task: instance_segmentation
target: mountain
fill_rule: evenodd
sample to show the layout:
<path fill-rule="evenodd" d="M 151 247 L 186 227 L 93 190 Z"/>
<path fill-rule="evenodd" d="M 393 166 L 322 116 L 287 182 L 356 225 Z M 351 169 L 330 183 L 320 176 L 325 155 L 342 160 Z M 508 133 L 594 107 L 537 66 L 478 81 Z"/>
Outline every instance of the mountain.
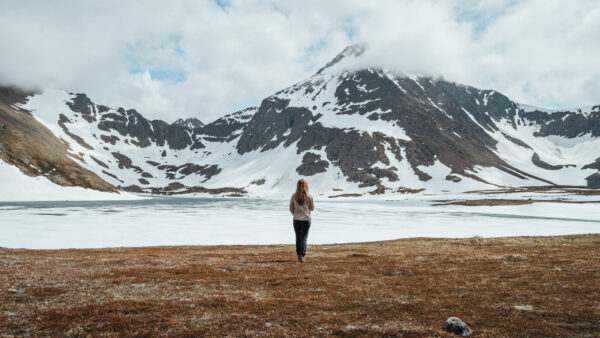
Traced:
<path fill-rule="evenodd" d="M 283 197 L 289 194 L 298 178 L 305 177 L 317 196 L 401 196 L 408 193 L 458 192 L 503 187 L 562 185 L 597 187 L 600 183 L 600 106 L 561 111 L 551 111 L 518 104 L 495 90 L 484 90 L 439 79 L 400 73 L 374 67 L 356 67 L 364 51 L 363 47 L 353 46 L 346 49 L 309 78 L 264 99 L 259 107 L 253 107 L 227 115 L 205 125 L 197 119 L 178 120 L 171 124 L 158 120 L 149 120 L 134 109 L 113 108 L 95 103 L 85 95 L 57 91 L 23 94 L 16 101 L 1 95 L 0 120 L 10 130 L 15 122 L 5 116 L 34 116 L 39 129 L 47 128 L 59 142 L 62 156 L 77 165 L 72 167 L 87 174 L 80 182 L 75 178 L 67 183 L 109 191 L 113 187 L 130 191 L 160 193 L 205 193 L 270 197 Z M 19 149 L 5 147 L 15 135 L 3 137 L 0 130 L 1 158 L 30 175 L 41 174 L 27 169 L 27 165 L 9 160 Z M 30 135 L 25 153 L 36 160 L 40 157 L 39 142 L 48 143 L 37 135 Z M 92 186 L 92 177 L 97 177 L 109 186 Z"/>
<path fill-rule="evenodd" d="M 202 127 L 204 125 L 199 119 L 195 118 L 181 119 L 181 118 L 176 120 L 173 124 L 174 125 L 180 126 L 185 128 L 189 130 L 193 130 L 193 129 Z"/>

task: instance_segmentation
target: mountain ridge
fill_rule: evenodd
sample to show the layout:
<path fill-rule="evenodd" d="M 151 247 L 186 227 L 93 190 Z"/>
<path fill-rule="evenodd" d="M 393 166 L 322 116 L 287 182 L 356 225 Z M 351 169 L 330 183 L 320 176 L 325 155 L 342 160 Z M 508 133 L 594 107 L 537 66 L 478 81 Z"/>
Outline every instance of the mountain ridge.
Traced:
<path fill-rule="evenodd" d="M 285 196 L 299 177 L 307 177 L 312 186 L 325 195 L 402 196 L 409 192 L 456 192 L 506 186 L 551 185 L 600 186 L 599 156 L 592 151 L 600 142 L 600 104 L 575 111 L 557 111 L 541 110 L 514 102 L 495 90 L 485 90 L 429 77 L 409 76 L 375 68 L 352 70 L 352 63 L 364 53 L 364 47 L 349 47 L 309 78 L 265 98 L 260 105 L 229 114 L 205 125 L 197 119 L 178 120 L 170 124 L 160 120 L 149 120 L 134 109 L 112 108 L 94 103 L 85 95 L 55 91 L 27 96 L 27 102 L 4 105 L 10 109 L 28 111 L 57 137 L 69 144 L 71 158 L 109 184 L 130 191 L 160 193 L 205 193 L 277 197 Z"/>

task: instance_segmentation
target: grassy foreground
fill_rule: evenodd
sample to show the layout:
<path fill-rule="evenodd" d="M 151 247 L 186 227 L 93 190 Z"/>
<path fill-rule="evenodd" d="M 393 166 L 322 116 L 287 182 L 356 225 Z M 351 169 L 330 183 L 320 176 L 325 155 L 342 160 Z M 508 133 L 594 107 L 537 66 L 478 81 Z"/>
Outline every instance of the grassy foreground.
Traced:
<path fill-rule="evenodd" d="M 306 264 L 296 263 L 293 246 L 249 246 L 167 247 L 83 250 L 37 251 L 0 249 L 0 336 L 21 335 L 50 336 L 103 335 L 142 336 L 155 335 L 175 336 L 310 335 L 360 335 L 452 336 L 443 330 L 446 317 L 457 316 L 469 324 L 477 336 L 600 336 L 600 235 L 557 237 L 529 237 L 486 239 L 413 239 L 356 244 L 310 246 Z"/>

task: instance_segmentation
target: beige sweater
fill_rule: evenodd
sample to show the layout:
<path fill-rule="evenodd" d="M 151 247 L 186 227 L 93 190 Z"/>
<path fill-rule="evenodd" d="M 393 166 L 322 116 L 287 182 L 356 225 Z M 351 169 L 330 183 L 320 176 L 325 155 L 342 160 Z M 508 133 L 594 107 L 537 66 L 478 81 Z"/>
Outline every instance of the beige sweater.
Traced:
<path fill-rule="evenodd" d="M 293 220 L 308 221 L 312 220 L 310 214 L 314 210 L 314 206 L 313 197 L 310 195 L 308 195 L 308 199 L 301 205 L 296 202 L 294 198 L 294 193 L 290 200 L 289 209 L 293 216 Z"/>

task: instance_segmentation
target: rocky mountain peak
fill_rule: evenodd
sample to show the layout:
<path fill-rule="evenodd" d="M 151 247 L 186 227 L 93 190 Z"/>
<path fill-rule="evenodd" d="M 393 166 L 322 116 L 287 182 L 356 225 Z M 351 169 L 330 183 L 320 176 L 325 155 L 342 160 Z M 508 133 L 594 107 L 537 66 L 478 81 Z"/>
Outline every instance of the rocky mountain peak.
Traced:
<path fill-rule="evenodd" d="M 191 130 L 202 127 L 205 125 L 199 119 L 195 118 L 189 118 L 185 119 L 179 118 L 181 119 L 178 119 L 174 122 L 171 124 L 174 125 L 179 126 Z"/>
<path fill-rule="evenodd" d="M 347 61 L 352 58 L 357 58 L 361 56 L 365 51 L 367 47 L 363 44 L 357 44 L 355 45 L 351 45 L 347 47 L 340 53 L 336 56 L 323 67 L 318 70 L 316 74 L 323 74 L 326 70 L 331 68 L 335 65 L 340 63 L 343 59 Z"/>

